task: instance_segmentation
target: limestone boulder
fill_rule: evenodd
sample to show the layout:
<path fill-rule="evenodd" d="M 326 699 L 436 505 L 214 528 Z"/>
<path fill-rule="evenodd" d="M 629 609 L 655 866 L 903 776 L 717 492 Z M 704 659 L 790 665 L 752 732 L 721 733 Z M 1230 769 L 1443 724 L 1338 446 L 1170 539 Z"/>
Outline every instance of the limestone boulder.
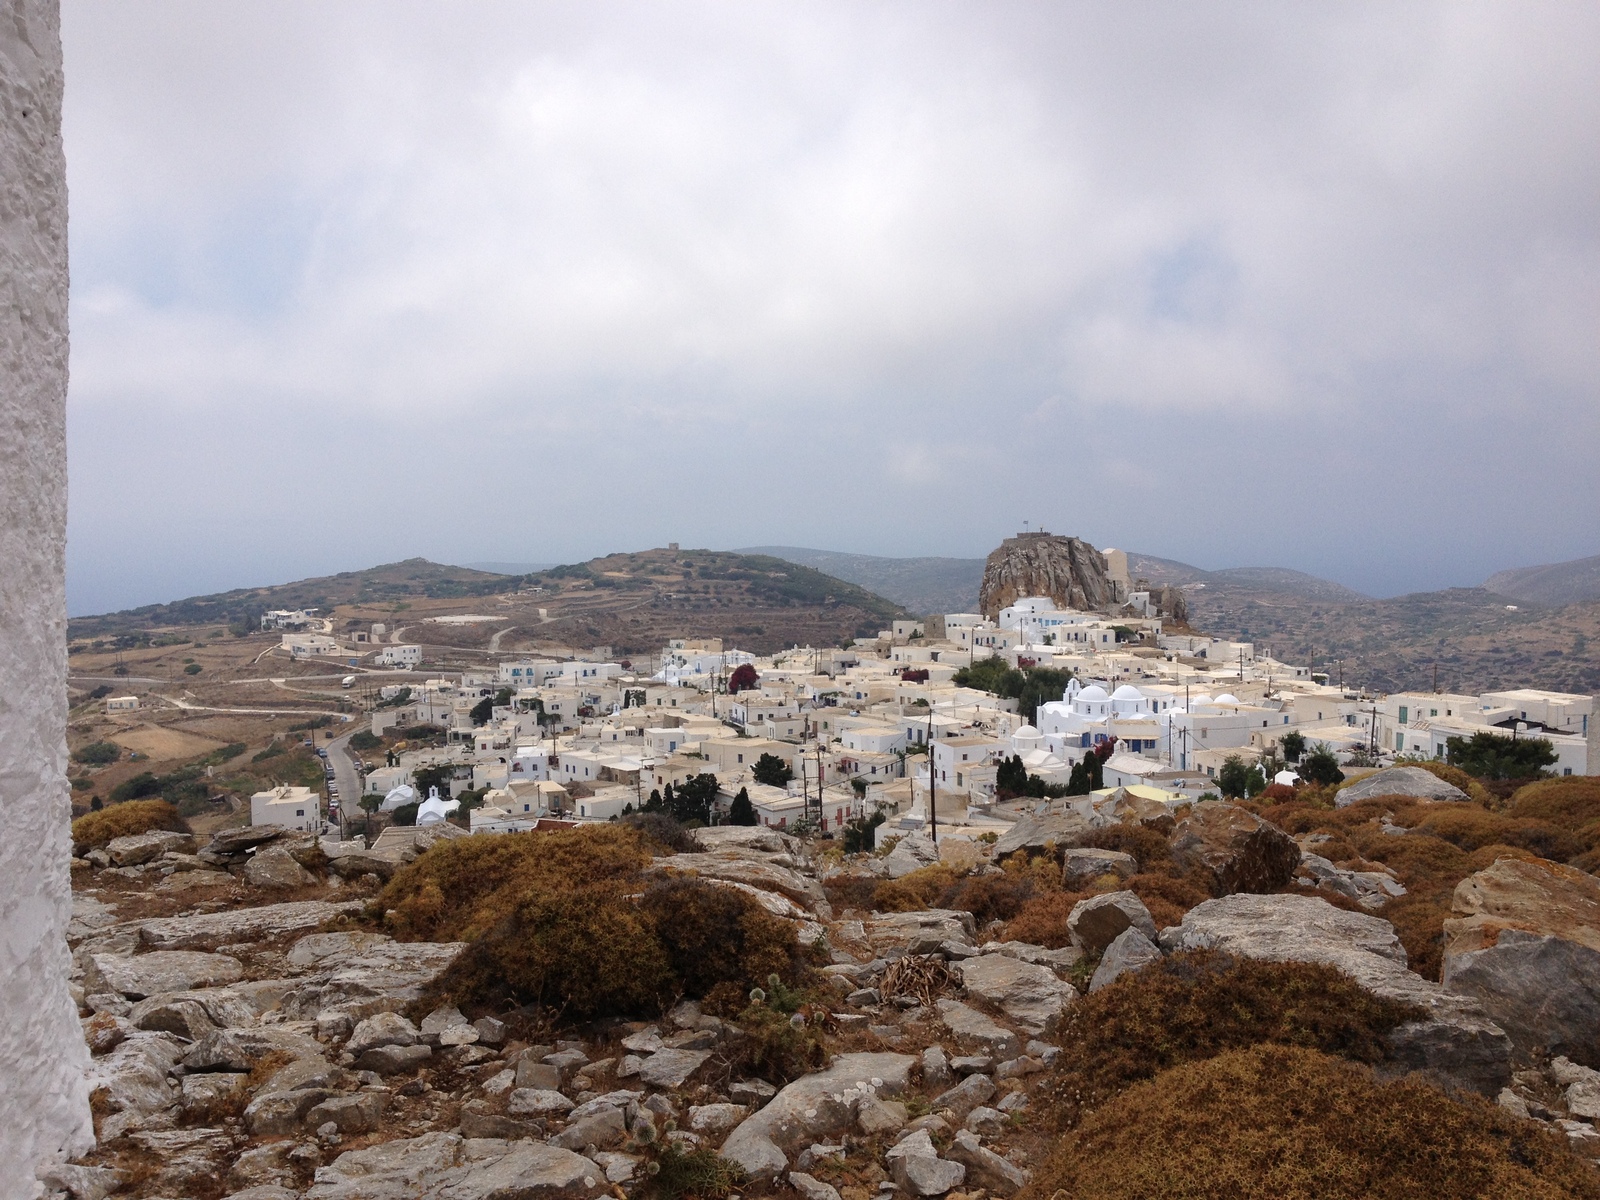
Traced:
<path fill-rule="evenodd" d="M 304 886 L 315 882 L 315 877 L 298 862 L 289 849 L 274 846 L 259 851 L 251 856 L 243 871 L 245 880 L 256 887 L 267 888 L 288 888 Z"/>
<path fill-rule="evenodd" d="M 1205 801 L 1195 805 L 1189 816 L 1176 824 L 1171 841 L 1172 858 L 1182 867 L 1204 869 L 1214 880 L 1217 891 L 1224 894 L 1240 892 L 1266 893 L 1288 885 L 1302 856 L 1299 847 L 1288 833 L 1241 807 L 1221 801 Z"/>
<path fill-rule="evenodd" d="M 1399 766 L 1380 770 L 1343 788 L 1335 796 L 1336 807 L 1346 807 L 1364 800 L 1386 796 L 1396 796 L 1439 801 L 1465 801 L 1469 799 L 1466 793 L 1422 768 Z"/>
<path fill-rule="evenodd" d="M 167 853 L 192 854 L 195 850 L 195 840 L 192 834 L 168 831 L 151 831 L 145 833 L 114 838 L 106 845 L 105 851 L 116 866 L 131 866 L 149 863 Z"/>
<path fill-rule="evenodd" d="M 325 1048 L 313 1038 L 301 1032 L 280 1026 L 265 1025 L 252 1028 L 224 1028 L 209 1034 L 189 1047 L 182 1059 L 187 1072 L 248 1072 L 269 1055 L 286 1055 L 292 1060 L 322 1060 Z"/>
<path fill-rule="evenodd" d="M 169 1073 L 184 1055 L 187 1046 L 175 1036 L 166 1033 L 134 1032 L 105 1054 L 92 1060 L 87 1080 L 90 1092 L 102 1091 L 105 1108 L 114 1113 L 126 1112 L 139 1116 L 155 1114 L 174 1106 L 180 1098 L 176 1086 L 169 1081 Z"/>
<path fill-rule="evenodd" d="M 762 826 L 744 826 L 724 825 L 708 827 L 690 831 L 690 835 L 702 850 L 709 851 L 732 848 L 774 855 L 786 855 L 798 862 L 804 855 L 803 846 L 798 838 L 774 828 Z"/>
<path fill-rule="evenodd" d="M 608 1190 L 605 1172 L 594 1162 L 569 1150 L 535 1141 L 505 1141 L 497 1139 L 467 1139 L 453 1133 L 434 1132 L 415 1138 L 389 1141 L 345 1153 L 317 1171 L 315 1184 L 305 1194 L 305 1200 L 412 1200 L 420 1196 L 454 1200 L 589 1200 Z"/>
<path fill-rule="evenodd" d="M 331 1010 L 349 1014 L 356 1021 L 378 1012 L 402 1009 L 420 998 L 429 984 L 436 980 L 465 948 L 465 943 L 402 943 L 386 940 L 351 947 L 351 952 L 331 954 L 321 959 L 284 993 L 278 1005 L 288 1019 L 314 1019 Z"/>
<path fill-rule="evenodd" d="M 957 1131 L 946 1157 L 965 1166 L 968 1180 L 986 1189 L 994 1195 L 1009 1196 L 1020 1190 L 1029 1181 L 1028 1173 L 982 1145 L 980 1138 L 970 1131 Z"/>
<path fill-rule="evenodd" d="M 1107 947 L 1090 981 L 1089 992 L 1097 992 L 1125 974 L 1136 972 L 1162 959 L 1161 950 L 1140 928 L 1130 927 L 1117 936 Z"/>
<path fill-rule="evenodd" d="M 1075 942 L 1089 953 L 1100 953 L 1128 928 L 1137 928 L 1149 939 L 1154 940 L 1157 932 L 1149 911 L 1134 892 L 1119 891 L 1090 897 L 1075 904 L 1068 918 L 1069 931 Z"/>
<path fill-rule="evenodd" d="M 1167 835 L 1173 830 L 1178 815 L 1171 806 L 1157 799 L 1141 796 L 1124 788 L 1118 788 L 1109 796 L 1096 804 L 1096 809 L 1101 815 L 1109 817 L 1117 822 L 1138 824 Z M 1187 811 L 1187 805 L 1180 807 L 1179 812 Z"/>
<path fill-rule="evenodd" d="M 1390 924 L 1378 917 L 1340 910 L 1318 897 L 1291 895 L 1262 896 L 1242 893 L 1204 902 L 1187 912 L 1182 923 L 1162 931 L 1157 943 L 1166 953 L 1207 948 L 1270 961 L 1323 963 L 1338 969 L 1372 994 L 1419 1007 L 1424 1015 L 1393 1030 L 1387 1037 L 1390 1050 L 1403 1067 L 1437 1072 L 1492 1097 L 1508 1081 L 1511 1041 L 1477 1001 L 1424 979 L 1407 969 L 1407 956 Z"/>
<path fill-rule="evenodd" d="M 1080 890 L 1093 881 L 1108 875 L 1124 881 L 1138 872 L 1138 863 L 1132 856 L 1123 852 L 1084 847 L 1066 849 L 1063 858 L 1063 886 L 1068 890 Z"/>
<path fill-rule="evenodd" d="M 663 1048 L 642 1061 L 639 1072 L 641 1082 L 665 1089 L 680 1089 L 695 1072 L 699 1070 L 711 1056 L 710 1051 L 704 1050 Z"/>
<path fill-rule="evenodd" d="M 966 1175 L 965 1166 L 940 1158 L 927 1130 L 920 1129 L 904 1138 L 884 1155 L 896 1185 L 903 1191 L 915 1196 L 931 1197 L 944 1195 L 963 1181 Z"/>
<path fill-rule="evenodd" d="M 993 861 L 1000 862 L 1016 853 L 1041 854 L 1047 852 L 1057 854 L 1069 848 L 1083 847 L 1096 831 L 1112 824 L 1112 818 L 1098 814 L 1090 804 L 1081 804 L 1060 812 L 1020 817 L 996 842 L 992 852 Z"/>
<path fill-rule="evenodd" d="M 709 879 L 721 879 L 744 884 L 757 889 L 776 893 L 811 911 L 826 901 L 822 886 L 814 877 L 789 867 L 779 865 L 766 856 L 753 852 L 742 852 L 735 846 L 708 852 L 675 855 L 656 860 L 653 871 L 665 874 L 693 874 Z"/>
<path fill-rule="evenodd" d="M 355 845 L 347 848 L 328 848 L 329 870 L 344 879 L 356 879 L 369 874 L 377 876 L 380 880 L 388 881 L 404 863 L 398 853 L 381 853 Z"/>
<path fill-rule="evenodd" d="M 894 952 L 933 953 L 946 941 L 962 945 L 973 945 L 977 926 L 971 913 L 955 910 L 930 909 L 904 913 L 875 914 L 862 922 L 863 937 L 875 953 L 882 955 Z"/>
<path fill-rule="evenodd" d="M 968 1046 L 975 1046 L 994 1056 L 1005 1058 L 1013 1057 L 1020 1050 L 1021 1042 L 1014 1032 L 998 1024 L 986 1014 L 956 1000 L 941 998 L 936 1002 L 940 1020 L 958 1042 Z"/>
<path fill-rule="evenodd" d="M 998 1008 L 1020 1029 L 1035 1036 L 1049 1034 L 1057 1028 L 1065 1011 L 1077 997 L 1076 991 L 1047 967 L 1035 965 L 1011 957 L 995 954 L 966 959 L 957 965 L 966 993 Z"/>
<path fill-rule="evenodd" d="M 363 902 L 296 901 L 209 913 L 199 913 L 145 920 L 137 923 L 137 934 L 145 946 L 163 950 L 214 948 L 221 945 L 281 940 L 297 933 L 310 933 L 339 916 L 360 912 Z"/>
<path fill-rule="evenodd" d="M 1459 917 L 1445 922 L 1443 981 L 1447 990 L 1476 999 L 1524 1052 L 1564 1056 L 1584 1065 L 1600 1066 L 1600 880 L 1573 867 L 1541 860 L 1532 862 L 1506 858 L 1458 883 L 1451 905 Z"/>
<path fill-rule="evenodd" d="M 1356 901 L 1364 908 L 1374 911 L 1383 907 L 1389 900 L 1406 894 L 1406 889 L 1397 879 L 1383 871 L 1355 871 L 1339 867 L 1324 857 L 1303 851 L 1300 863 L 1296 869 L 1296 882 Z"/>
<path fill-rule="evenodd" d="M 890 879 L 898 879 L 915 871 L 940 862 L 939 850 L 929 836 L 917 833 L 902 836 L 889 853 L 875 863 L 877 872 Z"/>
<path fill-rule="evenodd" d="M 840 1054 L 827 1069 L 789 1083 L 760 1110 L 744 1120 L 725 1141 L 721 1153 L 739 1165 L 753 1181 L 772 1180 L 787 1170 L 790 1155 L 816 1142 L 847 1132 L 852 1126 L 858 1101 L 869 1095 L 892 1094 L 906 1089 L 915 1057 L 891 1053 Z"/>
<path fill-rule="evenodd" d="M 364 1020 L 356 1026 L 346 1046 L 348 1052 L 358 1055 L 368 1049 L 384 1046 L 413 1046 L 419 1042 L 419 1029 L 409 1020 L 396 1012 L 381 1012 Z"/>
<path fill-rule="evenodd" d="M 237 959 L 224 955 L 194 951 L 156 951 L 144 954 L 130 955 L 92 952 L 86 955 L 84 985 L 88 993 L 118 993 L 134 1001 L 155 995 L 229 984 L 243 978 L 243 967 Z"/>

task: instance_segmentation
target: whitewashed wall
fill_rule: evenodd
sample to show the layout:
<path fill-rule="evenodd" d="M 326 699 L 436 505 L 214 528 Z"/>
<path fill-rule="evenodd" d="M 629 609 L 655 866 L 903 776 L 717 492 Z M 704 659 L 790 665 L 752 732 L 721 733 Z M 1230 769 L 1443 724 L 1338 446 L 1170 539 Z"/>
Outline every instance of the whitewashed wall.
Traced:
<path fill-rule="evenodd" d="M 67 198 L 61 132 L 62 70 L 58 0 L 0 0 L 0 1197 L 31 1196 L 34 1166 L 64 1153 L 79 1153 L 94 1144 L 84 1079 L 88 1056 L 66 980 L 69 962 L 63 933 L 70 914 L 65 728 L 66 690 L 64 560 L 66 508 L 65 404 L 68 358 Z"/>

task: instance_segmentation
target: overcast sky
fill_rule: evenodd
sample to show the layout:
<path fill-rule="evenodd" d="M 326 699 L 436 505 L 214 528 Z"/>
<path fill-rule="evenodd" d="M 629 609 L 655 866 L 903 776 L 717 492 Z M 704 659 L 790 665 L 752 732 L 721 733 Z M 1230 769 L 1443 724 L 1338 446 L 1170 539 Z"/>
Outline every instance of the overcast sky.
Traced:
<path fill-rule="evenodd" d="M 1592 4 L 970 4 L 256 3 L 63 0 L 73 275 L 69 596 L 77 614 L 393 561 L 565 561 L 656 545 L 789 544 L 884 555 L 983 555 L 1024 523 L 1205 566 L 1290 565 L 1378 595 L 1480 582 L 1495 569 L 1600 553 L 1600 9 Z"/>

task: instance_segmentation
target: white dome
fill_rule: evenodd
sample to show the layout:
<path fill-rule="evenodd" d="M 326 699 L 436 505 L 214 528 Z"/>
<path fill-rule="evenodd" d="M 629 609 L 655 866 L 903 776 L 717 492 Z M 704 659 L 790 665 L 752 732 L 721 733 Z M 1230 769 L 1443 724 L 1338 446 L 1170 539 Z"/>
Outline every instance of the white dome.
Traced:
<path fill-rule="evenodd" d="M 1214 703 L 1219 704 L 1226 704 L 1237 705 L 1241 702 L 1235 696 L 1229 693 L 1225 693 L 1216 698 Z"/>
<path fill-rule="evenodd" d="M 1034 738 L 1040 736 L 1039 730 L 1030 724 L 1024 724 L 1017 730 L 1013 736 L 1019 738 Z"/>
<path fill-rule="evenodd" d="M 1087 702 L 1102 702 L 1107 701 L 1109 697 L 1105 690 L 1098 685 L 1092 684 L 1078 693 L 1076 700 Z"/>
<path fill-rule="evenodd" d="M 1212 698 L 1207 694 L 1203 693 L 1192 698 L 1190 705 L 1191 709 L 1196 706 L 1209 705 L 1213 703 Z"/>
<path fill-rule="evenodd" d="M 1144 697 L 1133 685 L 1125 684 L 1118 687 L 1112 694 L 1111 699 L 1116 700 L 1130 700 L 1143 701 Z"/>
<path fill-rule="evenodd" d="M 414 789 L 409 785 L 401 784 L 388 792 L 380 806 L 380 812 L 391 812 L 398 808 L 416 801 L 417 795 Z"/>

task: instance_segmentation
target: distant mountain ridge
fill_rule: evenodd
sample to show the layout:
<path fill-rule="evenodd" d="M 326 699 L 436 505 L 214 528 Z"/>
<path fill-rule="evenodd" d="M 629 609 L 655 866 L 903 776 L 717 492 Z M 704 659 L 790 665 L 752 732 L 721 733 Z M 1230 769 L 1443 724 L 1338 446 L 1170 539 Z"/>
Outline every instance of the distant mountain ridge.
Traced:
<path fill-rule="evenodd" d="M 1487 591 L 1526 603 L 1557 607 L 1600 599 L 1600 555 L 1575 560 L 1506 570 L 1493 574 L 1482 586 Z"/>

